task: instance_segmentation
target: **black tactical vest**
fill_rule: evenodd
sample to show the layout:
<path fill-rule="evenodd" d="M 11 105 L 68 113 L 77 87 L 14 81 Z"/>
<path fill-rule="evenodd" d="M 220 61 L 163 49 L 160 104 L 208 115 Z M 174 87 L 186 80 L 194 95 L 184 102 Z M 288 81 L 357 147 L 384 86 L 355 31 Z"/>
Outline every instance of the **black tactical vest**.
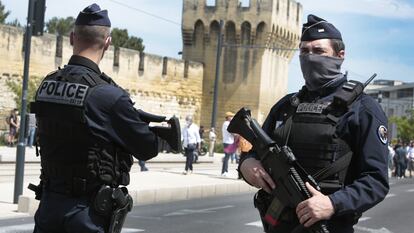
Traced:
<path fill-rule="evenodd" d="M 92 135 L 86 123 L 85 106 L 89 94 L 99 85 L 116 85 L 111 79 L 104 74 L 100 75 L 85 67 L 68 65 L 64 69 L 60 69 L 49 75 L 43 80 L 37 92 L 35 102 L 31 104 L 31 109 L 36 115 L 38 129 L 37 134 L 37 144 L 40 148 L 41 164 L 42 169 L 41 180 L 53 187 L 53 181 L 59 180 L 65 182 L 65 192 L 71 194 L 83 194 L 93 191 L 99 186 L 103 184 L 115 187 L 129 184 L 129 172 L 133 162 L 131 155 L 121 152 L 117 146 L 109 142 L 104 141 Z"/>
<path fill-rule="evenodd" d="M 329 102 L 315 103 L 311 103 L 292 101 L 292 109 L 290 117 L 286 120 L 284 124 L 274 130 L 273 139 L 280 145 L 288 145 L 292 150 L 299 164 L 306 170 L 308 174 L 312 175 L 319 184 L 324 194 L 330 194 L 343 187 L 347 170 L 352 157 L 352 152 L 347 142 L 340 138 L 337 131 L 338 124 L 345 111 L 338 116 L 336 111 Z"/>

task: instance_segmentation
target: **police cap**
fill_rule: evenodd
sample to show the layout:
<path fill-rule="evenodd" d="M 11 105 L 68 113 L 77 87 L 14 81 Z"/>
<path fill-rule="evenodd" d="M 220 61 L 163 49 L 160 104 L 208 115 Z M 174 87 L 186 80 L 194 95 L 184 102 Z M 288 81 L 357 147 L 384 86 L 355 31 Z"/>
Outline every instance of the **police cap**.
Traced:
<path fill-rule="evenodd" d="M 303 24 L 302 32 L 301 41 L 311 41 L 321 39 L 337 39 L 342 41 L 342 37 L 340 31 L 333 25 L 325 20 L 314 15 L 310 14 L 307 19 L 308 21 L 307 23 Z"/>
<path fill-rule="evenodd" d="M 95 3 L 93 3 L 93 4 L 87 7 L 82 11 L 79 13 L 75 22 L 75 25 L 79 25 L 98 26 L 102 26 L 111 27 L 111 23 L 108 16 L 108 11 L 106 10 L 101 10 L 100 6 Z"/>

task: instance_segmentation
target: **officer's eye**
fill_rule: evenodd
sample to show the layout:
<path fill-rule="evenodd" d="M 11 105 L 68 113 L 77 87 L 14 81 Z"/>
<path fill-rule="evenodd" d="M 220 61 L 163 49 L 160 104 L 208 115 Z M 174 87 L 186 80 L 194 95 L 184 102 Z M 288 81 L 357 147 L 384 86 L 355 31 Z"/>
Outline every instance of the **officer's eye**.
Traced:
<path fill-rule="evenodd" d="M 300 53 L 301 55 L 308 54 L 309 53 L 309 49 L 307 48 L 300 48 Z"/>
<path fill-rule="evenodd" d="M 322 54 L 326 53 L 326 51 L 322 48 L 315 48 L 313 52 L 315 54 L 321 55 Z"/>

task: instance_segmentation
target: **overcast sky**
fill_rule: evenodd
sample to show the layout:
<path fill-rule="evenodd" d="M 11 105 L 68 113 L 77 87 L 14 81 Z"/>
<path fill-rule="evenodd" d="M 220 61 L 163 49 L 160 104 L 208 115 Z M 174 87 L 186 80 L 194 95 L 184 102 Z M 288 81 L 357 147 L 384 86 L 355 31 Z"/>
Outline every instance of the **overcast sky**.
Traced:
<path fill-rule="evenodd" d="M 348 70 L 352 79 L 365 80 L 374 72 L 379 74 L 378 79 L 394 79 L 409 82 L 414 82 L 414 0 L 299 0 L 304 9 L 303 21 L 306 21 L 306 15 L 311 13 L 319 16 L 333 23 L 341 32 L 346 45 L 346 60 L 343 66 L 343 70 Z M 181 27 L 182 0 L 72 0 L 68 1 L 56 0 L 47 0 L 46 21 L 55 16 L 62 17 L 71 16 L 76 17 L 79 11 L 89 4 L 96 2 L 103 8 L 108 9 L 113 27 L 127 28 L 130 34 L 142 38 L 146 47 L 146 52 L 173 57 L 180 57 L 176 54 L 182 50 Z M 7 21 L 11 21 L 16 18 L 24 25 L 26 20 L 28 0 L 1 0 L 7 10 L 12 11 Z M 288 88 L 289 92 L 297 91 L 303 84 L 297 53 L 290 66 L 289 81 Z M 208 0 L 209 3 L 215 0 Z"/>

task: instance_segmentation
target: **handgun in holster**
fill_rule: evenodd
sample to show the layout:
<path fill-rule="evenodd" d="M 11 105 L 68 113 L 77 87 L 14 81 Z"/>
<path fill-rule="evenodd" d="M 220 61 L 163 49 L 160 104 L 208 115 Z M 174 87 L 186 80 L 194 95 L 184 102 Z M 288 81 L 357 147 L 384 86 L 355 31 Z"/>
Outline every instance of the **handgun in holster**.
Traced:
<path fill-rule="evenodd" d="M 109 223 L 108 233 L 120 233 L 128 212 L 132 210 L 133 202 L 132 197 L 128 193 L 127 187 L 114 188 L 107 186 L 102 186 L 95 196 L 93 203 L 94 210 L 100 215 L 110 218 L 110 225 Z"/>

